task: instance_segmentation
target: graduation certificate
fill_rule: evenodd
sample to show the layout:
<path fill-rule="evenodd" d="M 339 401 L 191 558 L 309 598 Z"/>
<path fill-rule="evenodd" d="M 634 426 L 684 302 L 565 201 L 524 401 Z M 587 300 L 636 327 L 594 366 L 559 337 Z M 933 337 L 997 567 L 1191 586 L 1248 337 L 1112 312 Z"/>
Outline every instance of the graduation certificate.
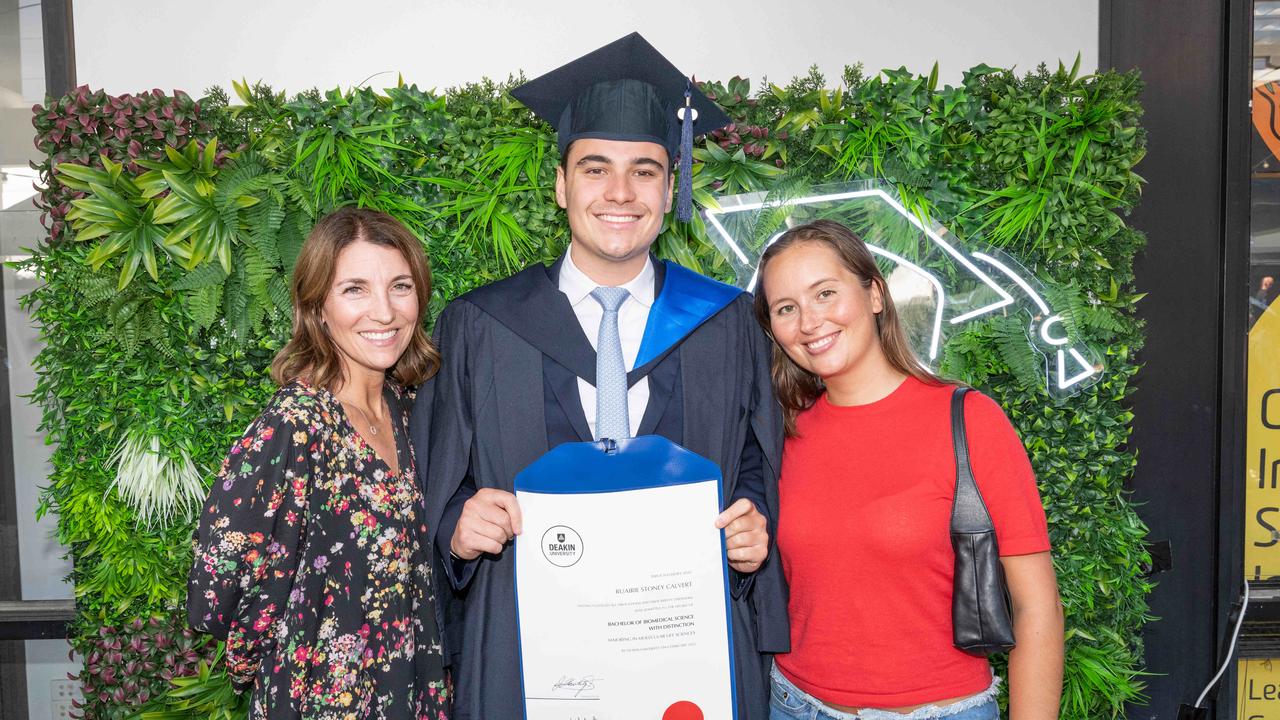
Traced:
<path fill-rule="evenodd" d="M 736 717 L 726 562 L 721 531 L 712 524 L 720 510 L 721 478 L 716 464 L 659 436 L 644 436 L 615 443 L 569 443 L 555 448 L 520 473 L 514 485 L 523 516 L 523 532 L 516 542 L 516 590 L 524 698 L 527 720 L 566 720 L 589 717 L 598 720 L 718 720 Z"/>

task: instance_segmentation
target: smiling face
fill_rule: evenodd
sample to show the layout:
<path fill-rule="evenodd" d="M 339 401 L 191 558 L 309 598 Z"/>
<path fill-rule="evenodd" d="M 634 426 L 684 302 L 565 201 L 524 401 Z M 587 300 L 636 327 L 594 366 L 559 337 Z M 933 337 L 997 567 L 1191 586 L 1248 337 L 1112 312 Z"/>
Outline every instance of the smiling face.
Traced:
<path fill-rule="evenodd" d="M 641 271 L 650 247 L 660 231 L 671 201 L 673 181 L 666 149 L 657 143 L 606 140 L 586 138 L 571 143 L 565 165 L 557 170 L 556 202 L 566 210 L 571 232 L 574 263 L 596 282 L 613 285 L 623 284 Z"/>
<path fill-rule="evenodd" d="M 395 365 L 410 343 L 419 318 L 420 308 L 409 264 L 398 249 L 357 239 L 341 251 L 336 262 L 334 276 L 321 312 L 326 330 L 338 348 L 345 378 L 353 380 L 363 375 L 379 376 Z"/>
<path fill-rule="evenodd" d="M 884 360 L 875 316 L 883 310 L 882 296 L 879 286 L 861 278 L 846 267 L 835 250 L 823 242 L 801 242 L 782 251 L 767 263 L 762 278 L 762 289 L 768 300 L 770 329 L 777 343 L 797 365 L 820 378 L 828 384 L 855 373 L 868 360 L 878 363 Z"/>

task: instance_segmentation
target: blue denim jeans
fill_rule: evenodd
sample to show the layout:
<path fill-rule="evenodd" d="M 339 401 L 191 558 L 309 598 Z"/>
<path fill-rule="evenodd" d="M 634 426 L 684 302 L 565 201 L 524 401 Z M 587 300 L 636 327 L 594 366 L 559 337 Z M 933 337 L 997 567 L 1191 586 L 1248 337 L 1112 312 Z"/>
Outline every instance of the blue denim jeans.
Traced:
<path fill-rule="evenodd" d="M 909 713 L 897 713 L 874 709 L 864 709 L 857 713 L 842 712 L 829 707 L 816 698 L 800 689 L 779 672 L 775 665 L 771 673 L 771 685 L 770 720 L 999 720 L 999 709 L 996 694 L 1001 679 L 994 677 L 990 688 L 977 695 L 943 706 L 927 705 Z"/>

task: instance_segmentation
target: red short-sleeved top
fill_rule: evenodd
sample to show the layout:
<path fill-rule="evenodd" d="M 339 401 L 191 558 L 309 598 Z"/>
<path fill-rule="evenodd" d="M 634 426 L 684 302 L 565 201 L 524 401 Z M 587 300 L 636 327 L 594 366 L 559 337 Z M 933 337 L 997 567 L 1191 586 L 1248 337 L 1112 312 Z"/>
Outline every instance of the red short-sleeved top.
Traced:
<path fill-rule="evenodd" d="M 933 386 L 909 377 L 889 396 L 865 406 L 834 406 L 823 396 L 797 418 L 798 437 L 787 439 L 782 463 L 777 541 L 789 586 L 792 652 L 775 657 L 780 671 L 797 686 L 824 701 L 851 707 L 903 707 L 976 693 L 988 687 L 991 677 L 986 659 L 961 652 L 952 646 L 951 607 L 953 556 L 948 532 L 956 482 L 950 423 L 951 385 Z M 985 396 L 971 391 L 965 402 L 966 428 L 975 478 L 994 522 L 1001 555 L 1021 555 L 1049 550 L 1045 516 L 1026 451 L 1000 406 Z"/>

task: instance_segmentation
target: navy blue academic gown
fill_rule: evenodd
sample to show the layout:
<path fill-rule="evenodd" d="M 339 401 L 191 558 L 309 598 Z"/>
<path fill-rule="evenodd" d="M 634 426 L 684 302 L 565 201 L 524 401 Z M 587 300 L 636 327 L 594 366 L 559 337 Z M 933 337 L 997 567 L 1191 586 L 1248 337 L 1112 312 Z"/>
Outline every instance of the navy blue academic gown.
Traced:
<path fill-rule="evenodd" d="M 483 486 L 512 491 L 515 474 L 559 443 L 591 439 L 577 389 L 577 376 L 594 383 L 595 355 L 566 298 L 557 288 L 558 265 L 534 265 L 511 277 L 468 293 L 447 306 L 436 324 L 436 340 L 444 360 L 439 374 L 420 389 L 411 425 L 426 500 L 439 620 L 455 685 L 455 720 L 503 720 L 523 717 L 514 585 L 513 549 L 465 563 L 451 558 L 448 544 L 464 500 Z M 738 497 L 750 497 L 772 522 L 777 518 L 777 477 L 781 459 L 782 424 L 769 379 L 770 345 L 754 319 L 749 296 L 718 285 L 700 287 L 724 299 L 710 316 L 680 331 L 629 374 L 629 382 L 648 376 L 651 395 L 637 435 L 660 434 L 717 463 L 724 476 L 725 507 Z M 732 611 L 740 720 L 766 720 L 768 713 L 768 671 L 773 653 L 789 651 L 786 586 L 775 547 L 763 567 L 747 578 L 731 573 Z M 655 262 L 657 294 L 649 324 L 672 319 L 660 313 L 663 291 L 715 282 L 676 266 Z M 666 283 L 669 273 L 679 282 Z"/>

